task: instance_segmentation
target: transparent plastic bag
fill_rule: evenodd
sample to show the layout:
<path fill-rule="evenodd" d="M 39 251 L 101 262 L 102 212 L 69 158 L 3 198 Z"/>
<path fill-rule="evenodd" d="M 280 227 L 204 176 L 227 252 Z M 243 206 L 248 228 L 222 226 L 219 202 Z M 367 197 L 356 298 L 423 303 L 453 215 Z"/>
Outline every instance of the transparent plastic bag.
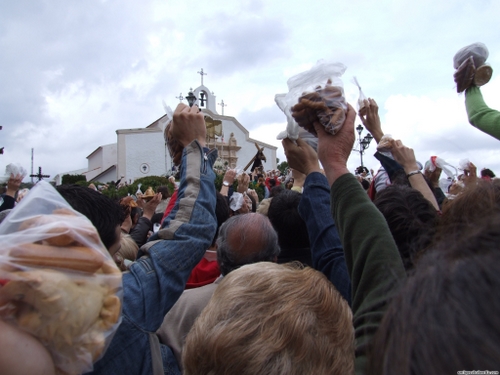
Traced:
<path fill-rule="evenodd" d="M 278 135 L 278 139 L 289 138 L 295 141 L 299 136 L 300 130 L 299 126 L 316 136 L 312 122 L 319 121 L 327 131 L 334 135 L 343 125 L 347 108 L 341 77 L 347 68 L 344 64 L 320 61 L 308 71 L 292 76 L 287 82 L 289 90 L 288 94 L 277 94 L 274 99 L 278 106 L 285 114 L 287 118 L 287 129 Z"/>
<path fill-rule="evenodd" d="M 377 151 L 378 151 L 384 154 L 389 153 L 392 151 L 392 147 L 393 137 L 389 134 L 384 134 L 380 140 L 377 146 Z"/>
<path fill-rule="evenodd" d="M 459 165 L 458 169 L 462 171 L 469 170 L 470 166 L 470 162 L 468 158 L 464 158 L 459 161 Z"/>
<path fill-rule="evenodd" d="M 6 166 L 5 173 L 4 177 L 0 177 L 0 183 L 5 183 L 9 180 L 11 176 L 16 176 L 20 175 L 23 180 L 27 173 L 27 172 L 20 164 L 16 163 L 11 163 Z"/>
<path fill-rule="evenodd" d="M 122 289 L 121 273 L 101 241 L 96 230 L 87 218 L 72 209 L 69 205 L 49 183 L 41 180 L 30 192 L 10 213 L 0 225 L 0 318 L 36 337 L 48 350 L 52 356 L 58 373 L 75 374 L 91 371 L 94 363 L 104 354 L 121 321 Z"/>
<path fill-rule="evenodd" d="M 361 109 L 365 106 L 364 101 L 365 100 L 367 100 L 367 98 L 364 94 L 358 81 L 356 77 L 354 75 L 353 79 L 353 83 L 358 87 L 359 91 L 358 104 L 358 109 L 357 107 L 358 113 L 360 109 Z"/>
<path fill-rule="evenodd" d="M 478 42 L 464 47 L 459 50 L 455 55 L 453 59 L 453 68 L 458 69 L 461 64 L 470 57 L 472 56 L 474 63 L 475 67 L 477 68 L 483 65 L 486 61 L 489 55 L 489 52 L 485 44 Z"/>
<path fill-rule="evenodd" d="M 457 169 L 452 165 L 448 163 L 443 159 L 439 157 L 435 156 L 431 156 L 429 163 L 426 163 L 425 168 L 425 169 L 430 171 L 432 172 L 437 168 L 435 167 L 441 168 L 444 173 L 450 178 L 454 180 L 457 175 Z M 451 170 L 454 169 L 454 172 Z"/>

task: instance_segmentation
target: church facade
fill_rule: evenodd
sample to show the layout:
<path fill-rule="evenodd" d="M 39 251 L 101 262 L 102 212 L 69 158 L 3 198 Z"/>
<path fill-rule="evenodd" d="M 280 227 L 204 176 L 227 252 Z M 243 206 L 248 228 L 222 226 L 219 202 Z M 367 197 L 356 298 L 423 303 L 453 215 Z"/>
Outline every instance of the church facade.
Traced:
<path fill-rule="evenodd" d="M 159 176 L 171 174 L 174 167 L 165 140 L 165 128 L 171 120 L 170 116 L 166 114 L 144 128 L 122 129 L 117 130 L 117 143 L 98 147 L 88 157 L 88 170 L 84 173 L 89 181 L 97 181 L 105 183 L 122 179 L 130 183 L 139 178 L 152 175 Z M 232 168 L 245 169 L 249 172 L 252 165 L 251 161 L 260 149 L 267 160 L 263 164 L 265 170 L 276 169 L 276 155 L 277 147 L 251 138 L 243 125 L 239 123 L 237 119 L 223 114 L 224 106 L 222 101 L 222 115 L 216 111 L 216 96 L 203 84 L 192 91 L 198 105 L 204 114 L 207 127 L 207 147 L 218 149 L 219 158 L 216 164 L 222 168 Z"/>

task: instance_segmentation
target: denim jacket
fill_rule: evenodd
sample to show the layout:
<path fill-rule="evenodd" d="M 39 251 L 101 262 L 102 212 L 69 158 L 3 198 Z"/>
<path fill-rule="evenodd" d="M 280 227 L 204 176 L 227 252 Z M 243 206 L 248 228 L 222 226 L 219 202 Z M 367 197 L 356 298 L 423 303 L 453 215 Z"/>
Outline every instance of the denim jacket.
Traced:
<path fill-rule="evenodd" d="M 325 176 L 318 172 L 313 172 L 308 175 L 304 183 L 302 196 L 298 209 L 300 215 L 306 224 L 309 236 L 313 267 L 324 274 L 332 283 L 351 306 L 351 283 L 345 259 L 344 252 L 334 220 L 331 215 L 330 202 L 330 188 L 327 180 Z"/>
<path fill-rule="evenodd" d="M 122 322 L 103 357 L 94 364 L 93 374 L 153 374 L 153 358 L 162 358 L 164 374 L 180 374 L 177 362 L 170 348 L 163 345 L 152 345 L 151 340 L 157 339 L 155 333 L 162 323 L 165 316 L 182 293 L 191 271 L 202 258 L 205 251 L 210 245 L 215 234 L 217 223 L 215 215 L 216 194 L 214 182 L 215 176 L 212 167 L 217 157 L 217 151 L 213 150 L 206 154 L 207 149 L 203 149 L 196 140 L 184 148 L 181 172 L 181 181 L 175 206 L 164 222 L 163 228 L 140 250 L 147 253 L 130 266 L 130 272 L 123 273 L 123 297 Z"/>

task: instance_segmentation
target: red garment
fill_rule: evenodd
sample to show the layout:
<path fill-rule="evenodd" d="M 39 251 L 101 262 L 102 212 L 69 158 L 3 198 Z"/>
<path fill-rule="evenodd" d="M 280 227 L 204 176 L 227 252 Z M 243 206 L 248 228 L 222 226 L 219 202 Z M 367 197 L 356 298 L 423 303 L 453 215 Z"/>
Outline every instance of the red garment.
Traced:
<path fill-rule="evenodd" d="M 214 282 L 220 275 L 220 270 L 217 261 L 209 261 L 204 257 L 197 265 L 193 270 L 188 280 L 186 285 L 186 289 L 197 288 Z"/>
<path fill-rule="evenodd" d="M 173 208 L 177 199 L 177 196 L 178 190 L 175 190 L 171 197 L 169 202 L 166 208 L 165 212 L 163 216 L 160 224 L 162 225 L 164 220 L 169 214 Z"/>
<path fill-rule="evenodd" d="M 269 191 L 270 191 L 272 187 L 269 182 L 272 179 L 269 177 L 268 176 L 265 180 L 265 184 Z M 279 179 L 273 178 L 275 181 L 275 186 L 277 186 L 281 185 L 281 181 L 280 183 Z"/>

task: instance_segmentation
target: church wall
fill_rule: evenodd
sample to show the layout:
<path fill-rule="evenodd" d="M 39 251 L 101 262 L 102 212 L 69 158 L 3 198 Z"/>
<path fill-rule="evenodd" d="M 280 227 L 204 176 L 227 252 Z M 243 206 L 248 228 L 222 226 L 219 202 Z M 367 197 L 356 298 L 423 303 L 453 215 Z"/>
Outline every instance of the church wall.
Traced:
<path fill-rule="evenodd" d="M 101 147 L 90 156 L 88 158 L 88 171 L 92 170 L 96 168 L 102 167 L 103 154 L 103 150 L 102 147 Z"/>
<path fill-rule="evenodd" d="M 124 175 L 127 181 L 152 175 L 160 176 L 165 174 L 167 170 L 165 154 L 165 144 L 161 130 L 159 131 L 152 131 L 144 133 L 134 133 L 126 134 L 124 144 L 126 149 L 125 158 L 125 163 L 124 174 L 121 169 L 118 173 Z"/>
<path fill-rule="evenodd" d="M 102 173 L 110 167 L 116 165 L 117 159 L 117 144 L 108 144 L 101 147 L 88 157 L 88 171 L 86 174 L 87 181 L 93 180 L 94 178 Z M 116 179 L 115 175 L 110 181 Z M 112 173 L 116 174 L 116 170 Z"/>

